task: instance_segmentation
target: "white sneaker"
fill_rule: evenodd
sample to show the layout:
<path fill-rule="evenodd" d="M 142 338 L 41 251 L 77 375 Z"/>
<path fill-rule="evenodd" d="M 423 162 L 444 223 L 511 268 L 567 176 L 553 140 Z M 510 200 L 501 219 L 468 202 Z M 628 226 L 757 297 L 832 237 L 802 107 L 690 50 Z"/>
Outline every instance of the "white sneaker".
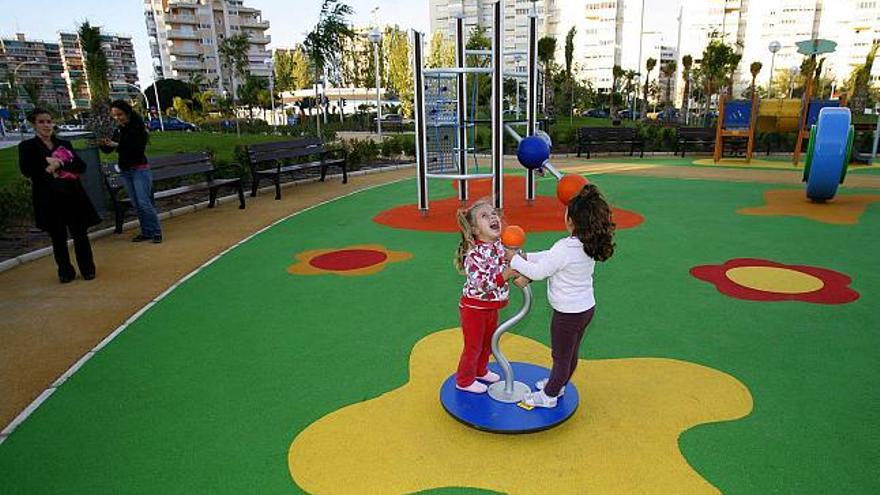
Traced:
<path fill-rule="evenodd" d="M 489 388 L 485 385 L 476 380 L 468 386 L 464 387 L 460 386 L 456 384 L 456 389 L 464 391 L 479 394 L 486 393 Z"/>
<path fill-rule="evenodd" d="M 540 391 L 544 391 L 543 390 L 549 380 L 549 378 L 545 378 L 535 383 L 535 388 Z M 564 395 L 565 391 L 565 386 L 562 386 L 560 389 L 557 397 L 561 397 Z"/>
<path fill-rule="evenodd" d="M 525 405 L 533 407 L 552 408 L 556 407 L 557 403 L 557 397 L 550 397 L 545 394 L 543 390 L 538 391 L 533 393 L 528 393 L 523 397 L 522 401 Z"/>
<path fill-rule="evenodd" d="M 497 374 L 488 369 L 486 374 L 476 378 L 479 380 L 489 383 L 495 383 L 500 381 L 501 377 Z"/>

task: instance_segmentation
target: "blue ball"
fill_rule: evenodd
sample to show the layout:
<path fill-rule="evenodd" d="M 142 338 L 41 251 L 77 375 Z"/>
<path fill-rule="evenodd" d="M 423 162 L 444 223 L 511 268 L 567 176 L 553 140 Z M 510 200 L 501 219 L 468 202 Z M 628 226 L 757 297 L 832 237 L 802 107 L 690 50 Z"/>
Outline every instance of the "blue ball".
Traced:
<path fill-rule="evenodd" d="M 550 158 L 550 146 L 545 140 L 537 136 L 529 136 L 520 141 L 517 153 L 517 157 L 521 165 L 529 169 L 537 169 L 542 167 L 545 162 Z"/>

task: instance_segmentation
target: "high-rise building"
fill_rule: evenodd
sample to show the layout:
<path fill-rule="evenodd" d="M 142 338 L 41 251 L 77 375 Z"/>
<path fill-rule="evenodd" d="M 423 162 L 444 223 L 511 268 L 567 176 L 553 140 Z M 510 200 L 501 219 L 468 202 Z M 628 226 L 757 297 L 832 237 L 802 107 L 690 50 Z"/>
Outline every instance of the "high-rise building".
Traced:
<path fill-rule="evenodd" d="M 101 34 L 101 47 L 108 64 L 108 71 L 107 78 L 110 84 L 110 99 L 136 99 L 142 97 L 137 88 L 138 76 L 133 45 L 131 37 L 118 35 Z M 77 33 L 62 33 L 60 35 L 60 52 L 64 71 L 63 74 L 69 95 L 70 105 L 73 109 L 84 109 L 89 107 L 91 92 L 85 70 L 81 45 Z"/>
<path fill-rule="evenodd" d="M 18 33 L 14 39 L 0 39 L 0 81 L 9 82 L 14 74 L 16 100 L 19 106 L 32 104 L 25 87 L 39 87 L 39 103 L 64 111 L 71 109 L 67 84 L 63 75 L 64 71 L 59 44 L 43 41 L 27 40 L 24 34 Z"/>
<path fill-rule="evenodd" d="M 857 66 L 865 63 L 866 56 L 874 44 L 880 42 L 880 1 L 872 0 L 840 0 L 832 4 L 826 0 L 818 37 L 834 40 L 838 43 L 835 53 L 827 55 L 825 66 L 828 75 L 833 78 L 838 86 L 844 83 Z M 872 82 L 880 81 L 880 63 L 876 62 L 872 66 L 871 78 Z"/>
<path fill-rule="evenodd" d="M 494 0 L 429 0 L 430 20 L 431 33 L 442 32 L 445 39 L 454 43 L 455 31 L 455 19 L 454 14 L 458 12 L 463 14 L 466 36 L 469 36 L 473 29 L 480 26 L 490 30 L 492 23 L 492 16 Z M 528 16 L 534 4 L 538 21 L 538 39 L 544 35 L 546 28 L 544 17 L 546 3 L 553 3 L 549 0 L 533 2 L 530 0 L 506 0 L 504 12 L 504 50 L 508 52 L 516 51 L 525 52 L 528 48 Z M 527 57 L 523 56 L 505 57 L 505 71 L 526 72 Z M 487 31 L 487 36 L 491 38 L 491 31 Z"/>
<path fill-rule="evenodd" d="M 271 54 L 266 48 L 271 38 L 265 33 L 269 28 L 269 22 L 262 19 L 262 11 L 244 5 L 242 0 L 144 0 L 145 17 L 152 55 L 156 62 L 154 69 L 156 78 L 172 78 L 187 81 L 197 81 L 204 87 L 222 91 L 232 91 L 232 71 L 224 65 L 218 49 L 225 38 L 241 34 L 248 36 L 249 44 L 247 55 L 249 72 L 254 76 L 268 77 L 270 68 L 264 63 L 271 58 Z"/>

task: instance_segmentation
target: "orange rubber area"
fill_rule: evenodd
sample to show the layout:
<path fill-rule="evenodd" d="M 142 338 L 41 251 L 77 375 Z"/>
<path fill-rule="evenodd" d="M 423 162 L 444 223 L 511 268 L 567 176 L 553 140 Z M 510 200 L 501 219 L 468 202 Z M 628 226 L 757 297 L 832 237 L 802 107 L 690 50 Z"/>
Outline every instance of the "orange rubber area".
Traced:
<path fill-rule="evenodd" d="M 506 222 L 518 224 L 526 232 L 565 231 L 564 216 L 565 207 L 554 197 L 538 195 L 530 205 L 525 198 L 525 181 L 523 177 L 505 177 L 503 184 L 503 211 Z M 409 204 L 385 210 L 373 218 L 374 222 L 394 228 L 420 231 L 441 232 L 458 232 L 458 226 L 456 222 L 456 210 L 462 205 L 456 196 L 430 202 L 427 215 L 419 211 L 417 204 Z M 612 214 L 618 230 L 636 227 L 644 221 L 644 217 L 636 212 L 618 208 L 612 208 Z M 491 182 L 488 178 L 470 182 L 469 196 L 471 200 L 486 196 L 491 196 Z"/>

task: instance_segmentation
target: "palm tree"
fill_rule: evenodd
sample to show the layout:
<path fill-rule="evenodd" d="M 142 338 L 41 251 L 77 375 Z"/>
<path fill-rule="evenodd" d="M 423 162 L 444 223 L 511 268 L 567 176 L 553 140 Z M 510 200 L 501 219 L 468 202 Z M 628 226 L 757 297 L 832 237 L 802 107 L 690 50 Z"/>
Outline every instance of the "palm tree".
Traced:
<path fill-rule="evenodd" d="M 625 94 L 627 95 L 627 99 L 634 98 L 638 91 L 638 83 L 637 79 L 639 75 L 637 71 L 631 70 L 626 70 L 623 76 L 626 82 L 624 89 Z M 635 119 L 634 113 L 630 115 L 631 119 Z M 634 78 L 636 81 L 634 84 Z"/>
<path fill-rule="evenodd" d="M 755 83 L 756 79 L 762 68 L 762 63 L 757 61 L 750 64 L 750 72 L 752 77 L 750 86 L 751 90 L 751 96 L 754 96 L 756 88 Z"/>
<path fill-rule="evenodd" d="M 28 97 L 28 98 L 35 107 L 40 106 L 40 97 L 42 90 L 42 84 L 40 80 L 36 79 L 28 79 L 23 82 L 23 88 Z"/>
<path fill-rule="evenodd" d="M 229 72 L 233 101 L 238 98 L 238 89 L 239 81 L 244 79 L 249 73 L 249 67 L 248 52 L 250 45 L 248 34 L 243 34 L 234 35 L 227 37 L 221 41 L 218 48 L 218 52 L 224 67 Z"/>
<path fill-rule="evenodd" d="M 666 79 L 665 99 L 664 97 L 666 113 L 665 111 L 666 120 L 670 120 L 670 110 L 672 106 L 671 95 L 671 88 L 672 82 L 677 66 L 676 62 L 674 60 L 670 60 L 661 67 L 661 72 Z"/>
<path fill-rule="evenodd" d="M 553 81 L 552 77 L 553 61 L 556 49 L 556 39 L 550 36 L 546 36 L 541 38 L 538 42 L 537 52 L 538 58 L 541 62 L 544 69 L 544 110 L 545 114 L 551 114 L 552 92 Z"/>
<path fill-rule="evenodd" d="M 612 78 L 611 97 L 609 106 L 609 110 L 611 118 L 614 119 L 616 116 L 615 97 L 617 89 L 618 81 L 623 77 L 625 73 L 620 65 L 614 65 L 612 69 Z"/>
<path fill-rule="evenodd" d="M 684 81 L 684 86 L 682 102 L 682 112 L 687 122 L 687 118 L 689 107 L 691 77 L 691 73 L 693 65 L 693 57 L 690 55 L 685 55 L 682 59 L 682 73 Z"/>
<path fill-rule="evenodd" d="M 109 66 L 106 56 L 101 45 L 100 27 L 90 25 L 86 20 L 80 27 L 78 33 L 79 40 L 84 56 L 84 66 L 91 96 L 91 102 L 93 106 L 98 102 L 104 102 L 109 98 L 110 88 L 109 82 L 107 77 Z"/>
<path fill-rule="evenodd" d="M 319 15 L 319 21 L 314 30 L 307 35 L 303 45 L 306 52 L 311 60 L 315 75 L 315 90 L 316 100 L 320 101 L 317 84 L 321 74 L 329 67 L 334 67 L 338 66 L 345 40 L 354 38 L 354 33 L 346 22 L 346 17 L 353 13 L 353 9 L 345 3 L 338 3 L 338 0 L 324 0 Z M 316 119 L 318 136 L 320 136 L 320 119 Z"/>
<path fill-rule="evenodd" d="M 652 70 L 656 67 L 657 60 L 651 57 L 649 57 L 646 62 L 646 76 L 644 85 L 643 90 L 643 101 L 641 107 L 641 113 L 643 117 L 646 113 L 647 109 L 648 95 L 649 84 L 650 74 Z"/>

